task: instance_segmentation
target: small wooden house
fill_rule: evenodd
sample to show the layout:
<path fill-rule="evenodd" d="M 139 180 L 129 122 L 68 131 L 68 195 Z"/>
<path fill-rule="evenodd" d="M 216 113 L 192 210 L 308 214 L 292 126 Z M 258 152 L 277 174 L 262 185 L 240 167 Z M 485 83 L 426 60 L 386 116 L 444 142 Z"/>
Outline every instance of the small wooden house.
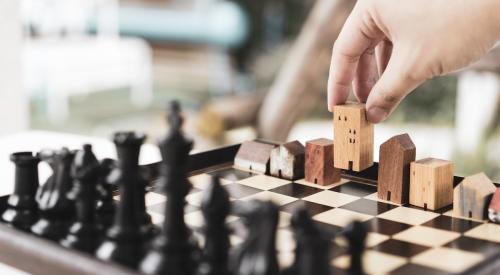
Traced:
<path fill-rule="evenodd" d="M 379 159 L 378 182 L 378 198 L 400 204 L 408 203 L 409 197 L 410 163 L 415 160 L 416 152 L 416 148 L 409 135 L 407 134 L 403 134 L 392 137 L 380 146 Z"/>
<path fill-rule="evenodd" d="M 305 180 L 309 182 L 321 185 L 329 185 L 341 180 L 340 169 L 334 167 L 333 157 L 334 149 L 333 140 L 322 138 L 306 142 L 305 163 Z"/>
<path fill-rule="evenodd" d="M 343 105 L 337 105 L 333 107 L 334 119 L 334 167 L 346 170 L 361 171 L 373 165 L 374 129 L 373 124 L 367 121 L 366 114 L 365 104 L 349 102 Z"/>
<path fill-rule="evenodd" d="M 435 210 L 452 204 L 453 200 L 453 165 L 450 161 L 433 158 L 427 158 L 421 160 L 415 161 L 410 164 L 410 204 L 426 209 Z"/>
<path fill-rule="evenodd" d="M 271 175 L 277 177 L 290 180 L 294 180 L 299 179 L 304 177 L 304 169 L 305 149 L 303 145 L 298 141 L 294 141 L 285 143 L 275 148 L 271 151 L 271 155 L 270 172 Z"/>
<path fill-rule="evenodd" d="M 483 173 L 479 173 L 465 178 L 462 182 L 455 187 L 453 198 L 453 215 L 481 220 L 485 219 L 487 208 L 492 195 L 495 191 L 495 186 L 491 180 Z"/>
<path fill-rule="evenodd" d="M 269 172 L 270 166 L 270 158 L 272 149 L 275 148 L 275 145 L 257 141 L 247 141 L 242 143 L 238 151 L 234 160 L 234 165 L 238 168 L 264 174 Z"/>

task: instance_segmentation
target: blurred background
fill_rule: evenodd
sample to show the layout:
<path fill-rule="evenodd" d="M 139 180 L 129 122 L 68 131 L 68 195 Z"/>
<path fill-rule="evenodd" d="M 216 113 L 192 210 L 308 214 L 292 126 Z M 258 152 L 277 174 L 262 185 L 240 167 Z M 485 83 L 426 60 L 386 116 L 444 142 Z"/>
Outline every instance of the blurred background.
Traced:
<path fill-rule="evenodd" d="M 0 137 L 28 130 L 44 130 L 107 138 L 116 130 L 136 130 L 146 132 L 152 144 L 166 131 L 165 108 L 169 100 L 179 99 L 187 116 L 186 131 L 195 139 L 197 151 L 260 137 L 277 141 L 297 139 L 301 141 L 322 137 L 332 138 L 332 119 L 326 108 L 326 86 L 331 48 L 338 32 L 354 3 L 348 0 L 26 0 L 0 0 Z M 500 79 L 500 54 L 495 50 L 474 66 L 453 74 L 428 81 L 407 98 L 390 119 L 375 128 L 376 159 L 379 145 L 393 135 L 408 132 L 416 145 L 418 158 L 430 156 L 455 160 L 456 174 L 465 175 L 481 171 L 500 182 Z"/>

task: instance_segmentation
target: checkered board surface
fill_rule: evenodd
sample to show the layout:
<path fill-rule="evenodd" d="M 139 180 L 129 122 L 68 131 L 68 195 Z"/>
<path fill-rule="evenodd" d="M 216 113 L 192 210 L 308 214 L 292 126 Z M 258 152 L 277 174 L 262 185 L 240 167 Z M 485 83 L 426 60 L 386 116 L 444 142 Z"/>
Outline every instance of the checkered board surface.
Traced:
<path fill-rule="evenodd" d="M 450 208 L 438 212 L 426 211 L 418 208 L 398 206 L 378 199 L 375 186 L 344 180 L 330 186 L 322 186 L 299 180 L 293 182 L 265 175 L 254 174 L 232 168 L 227 168 L 217 171 L 221 176 L 222 183 L 229 193 L 233 201 L 243 201 L 255 199 L 271 200 L 280 206 L 280 220 L 277 239 L 278 260 L 284 268 L 293 262 L 295 243 L 290 225 L 291 214 L 298 205 L 305 204 L 315 221 L 325 230 L 332 235 L 341 231 L 343 227 L 353 220 L 359 220 L 365 223 L 369 231 L 366 243 L 367 248 L 364 255 L 364 269 L 369 274 L 454 274 L 463 272 L 492 256 L 500 250 L 500 225 L 478 221 L 453 217 Z M 204 223 L 200 208 L 203 192 L 215 171 L 191 177 L 193 188 L 187 199 L 185 219 L 202 245 L 203 241 L 201 230 Z M 346 241 L 339 236 L 331 240 L 332 251 L 331 265 L 336 274 L 345 274 L 349 264 Z M 148 211 L 151 215 L 155 224 L 162 225 L 166 196 L 152 191 L 147 194 L 146 201 Z M 233 230 L 231 241 L 234 246 L 244 241 L 245 231 L 238 216 L 229 216 L 227 222 Z"/>

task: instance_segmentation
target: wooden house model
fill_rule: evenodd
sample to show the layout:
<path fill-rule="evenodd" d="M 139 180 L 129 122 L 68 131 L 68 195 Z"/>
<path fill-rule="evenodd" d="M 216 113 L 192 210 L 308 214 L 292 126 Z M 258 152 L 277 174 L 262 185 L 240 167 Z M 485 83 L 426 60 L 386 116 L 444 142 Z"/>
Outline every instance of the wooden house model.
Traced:
<path fill-rule="evenodd" d="M 453 215 L 481 220 L 483 220 L 486 216 L 488 205 L 492 196 L 496 189 L 492 181 L 483 173 L 480 173 L 467 177 L 454 188 L 453 201 Z"/>
<path fill-rule="evenodd" d="M 450 161 L 433 158 L 427 158 L 410 163 L 410 183 L 409 200 L 411 205 L 414 205 L 425 209 L 436 210 L 452 204 L 453 200 L 453 165 Z"/>
<path fill-rule="evenodd" d="M 357 171 L 361 171 L 373 165 L 373 148 L 374 132 L 373 125 L 367 121 L 366 114 L 365 105 L 358 103 L 345 103 L 347 104 L 334 106 L 333 112 L 334 116 L 334 164 L 336 168 Z"/>
<path fill-rule="evenodd" d="M 238 151 L 234 160 L 234 165 L 238 168 L 264 174 L 269 172 L 270 166 L 270 160 L 271 152 L 275 145 L 261 142 L 257 141 L 247 141 L 242 143 Z"/>
<path fill-rule="evenodd" d="M 385 142 L 380 146 L 379 157 L 378 182 L 378 198 L 400 204 L 404 204 L 408 203 L 409 197 L 410 167 L 410 163 L 415 161 L 416 152 L 416 148 L 409 135 L 407 134 L 402 134 L 391 138 Z"/>
<path fill-rule="evenodd" d="M 298 141 L 290 141 L 292 142 L 285 143 L 275 148 L 271 151 L 271 155 L 270 172 L 271 175 L 277 177 L 290 180 L 294 180 L 299 179 L 304 177 L 304 169 L 305 149 L 303 145 Z"/>

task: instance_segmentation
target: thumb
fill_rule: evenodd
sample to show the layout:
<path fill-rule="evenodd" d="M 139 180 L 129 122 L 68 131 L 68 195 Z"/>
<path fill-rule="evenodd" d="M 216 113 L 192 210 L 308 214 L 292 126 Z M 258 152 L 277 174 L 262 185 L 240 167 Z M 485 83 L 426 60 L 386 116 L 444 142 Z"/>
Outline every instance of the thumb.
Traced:
<path fill-rule="evenodd" d="M 420 79 L 414 76 L 413 72 L 410 68 L 414 67 L 403 57 L 406 56 L 395 49 L 390 59 L 384 72 L 372 89 L 369 95 L 366 103 L 367 117 L 368 120 L 373 123 L 378 123 L 386 119 L 406 96 L 419 85 L 424 82 L 425 79 Z"/>

